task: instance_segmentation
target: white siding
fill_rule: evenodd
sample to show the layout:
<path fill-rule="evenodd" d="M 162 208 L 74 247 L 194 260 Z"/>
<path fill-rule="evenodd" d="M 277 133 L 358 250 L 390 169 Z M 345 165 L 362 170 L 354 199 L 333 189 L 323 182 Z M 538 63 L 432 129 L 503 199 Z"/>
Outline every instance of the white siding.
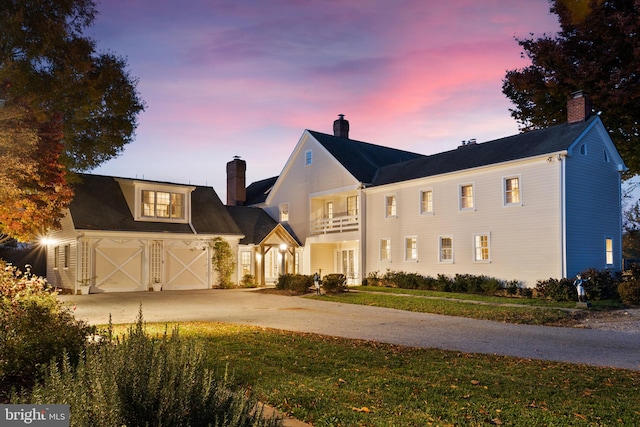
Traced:
<path fill-rule="evenodd" d="M 46 277 L 48 282 L 54 286 L 61 288 L 68 289 L 75 293 L 76 286 L 77 264 L 77 233 L 75 229 L 68 208 L 61 220 L 61 229 L 52 231 L 48 236 L 49 241 L 47 244 L 47 256 Z M 68 268 L 64 267 L 64 247 L 69 245 L 69 253 Z M 56 247 L 58 247 L 58 260 L 57 269 L 55 259 Z"/>
<path fill-rule="evenodd" d="M 397 271 L 416 272 L 434 277 L 438 274 L 452 275 L 462 273 L 492 276 L 507 280 L 520 280 L 533 287 L 538 279 L 561 276 L 562 271 L 560 189 L 560 166 L 558 160 L 548 161 L 546 157 L 517 162 L 367 189 L 366 206 L 366 272 L 393 270 Z M 504 206 L 504 178 L 518 176 L 521 186 L 521 205 Z M 490 238 L 490 262 L 474 262 L 474 238 L 475 234 L 488 234 Z M 453 237 L 453 263 L 439 263 L 439 236 Z M 460 210 L 460 187 L 472 183 L 475 204 L 472 210 Z M 405 237 L 418 236 L 418 261 L 405 261 Z M 420 214 L 420 192 L 425 189 L 433 190 L 433 213 Z M 385 218 L 385 197 L 391 194 L 397 195 L 397 217 Z M 391 239 L 392 261 L 380 262 L 380 239 Z"/>

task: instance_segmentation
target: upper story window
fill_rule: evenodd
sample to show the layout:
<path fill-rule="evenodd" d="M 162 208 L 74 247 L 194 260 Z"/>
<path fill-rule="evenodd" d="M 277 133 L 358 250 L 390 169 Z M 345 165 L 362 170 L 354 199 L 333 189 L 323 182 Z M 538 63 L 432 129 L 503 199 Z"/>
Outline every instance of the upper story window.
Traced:
<path fill-rule="evenodd" d="M 587 146 L 586 144 L 582 144 L 580 147 L 580 154 L 583 155 L 587 155 Z"/>
<path fill-rule="evenodd" d="M 396 217 L 397 215 L 397 199 L 395 195 L 389 195 L 385 197 L 385 216 L 388 217 Z"/>
<path fill-rule="evenodd" d="M 606 150 L 603 150 L 603 158 L 605 162 L 609 162 L 609 158 L 608 154 Z"/>
<path fill-rule="evenodd" d="M 472 184 L 466 184 L 460 186 L 460 210 L 469 210 L 474 208 L 474 193 Z"/>
<path fill-rule="evenodd" d="M 606 238 L 605 239 L 605 261 L 607 266 L 609 266 L 613 265 L 614 261 L 613 244 L 613 239 L 608 237 Z"/>
<path fill-rule="evenodd" d="M 185 195 L 181 193 L 177 193 L 162 191 L 146 190 L 142 190 L 142 216 L 149 218 L 176 219 L 185 219 Z"/>
<path fill-rule="evenodd" d="M 289 220 L 289 204 L 287 203 L 283 203 L 279 205 L 279 210 L 280 222 L 288 222 Z"/>
<path fill-rule="evenodd" d="M 326 207 L 325 214 L 326 218 L 331 219 L 334 217 L 334 205 L 332 201 L 330 201 L 326 203 Z"/>
<path fill-rule="evenodd" d="M 346 202 L 347 200 L 347 215 L 349 216 L 353 216 L 358 215 L 358 196 L 348 196 Z"/>
<path fill-rule="evenodd" d="M 520 181 L 520 177 L 509 177 L 504 179 L 504 205 L 521 205 Z"/>
<path fill-rule="evenodd" d="M 433 213 L 433 190 L 424 190 L 420 192 L 420 213 L 422 214 L 429 213 Z"/>
<path fill-rule="evenodd" d="M 311 166 L 313 161 L 312 150 L 309 150 L 305 151 L 305 166 Z"/>

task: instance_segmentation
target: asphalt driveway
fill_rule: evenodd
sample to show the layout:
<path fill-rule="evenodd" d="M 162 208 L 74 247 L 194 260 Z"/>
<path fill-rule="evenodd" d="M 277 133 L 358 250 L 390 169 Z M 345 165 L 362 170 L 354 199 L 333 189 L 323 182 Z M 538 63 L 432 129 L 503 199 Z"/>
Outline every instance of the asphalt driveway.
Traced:
<path fill-rule="evenodd" d="M 113 324 L 135 322 L 141 305 L 145 322 L 214 321 L 241 324 L 383 342 L 408 346 L 500 355 L 640 370 L 640 332 L 620 332 L 600 330 L 519 325 L 430 314 L 415 313 L 391 309 L 346 304 L 261 293 L 250 290 L 197 290 L 191 291 L 140 292 L 81 295 L 60 295 L 60 299 L 74 305 L 76 317 L 92 324 L 107 324 L 111 315 Z"/>

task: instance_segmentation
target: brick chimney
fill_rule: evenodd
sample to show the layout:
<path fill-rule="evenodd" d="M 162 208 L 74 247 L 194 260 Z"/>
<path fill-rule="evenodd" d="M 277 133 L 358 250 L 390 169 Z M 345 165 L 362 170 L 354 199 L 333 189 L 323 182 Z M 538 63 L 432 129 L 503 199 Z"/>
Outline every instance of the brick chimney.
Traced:
<path fill-rule="evenodd" d="M 590 99 L 582 94 L 582 90 L 572 93 L 573 97 L 567 101 L 567 119 L 569 124 L 585 121 L 591 114 L 592 109 L 592 105 Z"/>
<path fill-rule="evenodd" d="M 338 114 L 339 118 L 333 122 L 333 126 L 334 136 L 339 137 L 345 138 L 349 138 L 349 122 L 344 119 L 344 114 Z"/>
<path fill-rule="evenodd" d="M 238 156 L 234 156 L 233 160 L 227 163 L 226 167 L 227 173 L 227 206 L 243 206 L 246 201 L 246 162 Z"/>

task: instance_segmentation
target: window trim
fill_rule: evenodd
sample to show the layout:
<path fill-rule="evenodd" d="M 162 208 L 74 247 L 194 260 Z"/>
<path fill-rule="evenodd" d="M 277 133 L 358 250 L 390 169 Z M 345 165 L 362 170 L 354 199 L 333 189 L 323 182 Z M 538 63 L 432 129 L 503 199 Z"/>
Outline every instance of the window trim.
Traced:
<path fill-rule="evenodd" d="M 385 218 L 397 218 L 398 216 L 398 199 L 396 194 L 389 194 L 385 195 L 385 203 L 384 207 L 385 211 Z M 393 198 L 393 204 L 389 206 L 389 200 Z M 390 206 L 391 207 L 393 212 L 391 214 L 389 211 Z"/>
<path fill-rule="evenodd" d="M 605 266 L 608 267 L 613 267 L 614 263 L 614 240 L 613 238 L 609 236 L 605 236 Z M 609 249 L 608 245 L 609 241 L 611 243 L 611 247 Z"/>
<path fill-rule="evenodd" d="M 438 238 L 438 263 L 443 264 L 454 264 L 454 250 L 455 248 L 453 235 L 439 235 Z M 449 239 L 451 242 L 451 246 L 450 250 L 451 254 L 450 258 L 443 258 L 442 245 L 443 239 Z"/>
<path fill-rule="evenodd" d="M 522 182 L 521 174 L 512 175 L 504 176 L 502 180 L 502 187 L 503 205 L 504 207 L 521 206 L 523 205 Z M 516 178 L 518 181 L 518 194 L 519 198 L 518 202 L 508 202 L 507 197 L 507 181 L 511 180 Z"/>
<path fill-rule="evenodd" d="M 459 211 L 467 211 L 471 212 L 476 210 L 475 196 L 476 196 L 475 188 L 475 184 L 472 182 L 468 182 L 470 183 L 465 183 L 459 184 L 458 189 L 458 195 Z M 471 187 L 471 207 L 463 207 L 463 197 L 462 190 L 466 187 Z"/>
<path fill-rule="evenodd" d="M 313 162 L 313 152 L 310 148 L 309 150 L 305 150 L 304 155 L 304 163 L 305 167 L 307 167 L 312 166 Z"/>
<path fill-rule="evenodd" d="M 433 215 L 434 213 L 433 189 L 429 188 L 426 188 L 419 191 L 419 211 L 420 215 Z M 430 210 L 425 210 L 424 207 L 423 201 L 423 197 L 425 193 L 430 193 Z"/>
<path fill-rule="evenodd" d="M 288 202 L 284 202 L 279 204 L 279 222 L 289 222 L 290 214 L 289 208 L 289 204 Z"/>
<path fill-rule="evenodd" d="M 389 238 L 380 238 L 379 245 L 379 261 L 384 262 L 391 262 L 392 258 L 392 240 Z M 386 249 L 386 254 L 388 254 L 388 258 L 384 258 L 383 255 L 383 242 L 388 242 L 388 246 L 384 249 Z"/>
<path fill-rule="evenodd" d="M 54 270 L 58 270 L 59 269 L 60 261 L 60 245 L 56 245 L 54 248 L 54 267 L 53 265 Z"/>
<path fill-rule="evenodd" d="M 418 262 L 418 236 L 416 235 L 412 235 L 408 236 L 405 236 L 404 241 L 404 261 L 409 262 Z M 415 242 L 415 248 L 411 248 L 415 253 L 415 257 L 411 258 L 409 256 L 409 248 L 408 244 L 411 239 Z"/>
<path fill-rule="evenodd" d="M 135 190 L 134 205 L 134 220 L 137 221 L 175 223 L 189 223 L 191 218 L 191 193 L 197 188 L 193 186 L 182 185 L 162 184 L 144 181 L 134 181 L 133 183 Z M 183 196 L 183 218 L 150 216 L 144 215 L 143 202 L 143 191 L 165 192 L 171 194 L 180 194 Z M 129 186 L 129 182 L 125 180 L 118 181 Z"/>
<path fill-rule="evenodd" d="M 63 250 L 64 254 L 64 258 L 63 267 L 65 270 L 69 269 L 70 265 L 71 253 L 71 245 L 69 244 L 65 244 Z"/>
<path fill-rule="evenodd" d="M 472 257 L 474 263 L 491 263 L 491 232 L 483 232 L 481 233 L 474 233 L 473 235 L 472 244 L 473 248 Z M 487 253 L 487 259 L 478 258 L 478 249 L 482 250 L 483 248 L 482 246 L 478 247 L 477 244 L 477 237 L 483 237 L 486 236 L 487 240 L 487 247 L 486 245 Z"/>

